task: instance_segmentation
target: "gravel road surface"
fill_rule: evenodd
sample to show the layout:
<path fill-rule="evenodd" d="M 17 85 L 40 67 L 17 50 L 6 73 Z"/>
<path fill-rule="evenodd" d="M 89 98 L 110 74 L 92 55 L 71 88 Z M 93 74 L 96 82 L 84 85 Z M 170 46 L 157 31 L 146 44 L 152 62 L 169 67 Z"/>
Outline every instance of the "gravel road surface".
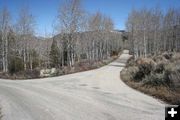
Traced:
<path fill-rule="evenodd" d="M 164 110 L 165 104 L 162 102 L 144 94 L 132 89 L 123 83 L 120 79 L 120 72 L 124 66 L 126 61 L 130 56 L 126 50 L 120 57 L 120 58 L 106 66 L 94 70 L 56 77 L 50 78 L 39 79 L 29 80 L 18 80 L 14 81 L 10 80 L 0 80 L 0 107 L 2 107 L 3 116 L 3 120 L 164 120 L 165 113 Z"/>

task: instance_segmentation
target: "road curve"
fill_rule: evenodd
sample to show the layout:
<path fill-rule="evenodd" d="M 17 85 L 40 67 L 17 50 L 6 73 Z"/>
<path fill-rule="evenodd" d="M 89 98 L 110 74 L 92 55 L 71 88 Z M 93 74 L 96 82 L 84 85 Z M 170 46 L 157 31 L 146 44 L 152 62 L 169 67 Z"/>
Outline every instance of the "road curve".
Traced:
<path fill-rule="evenodd" d="M 126 85 L 120 80 L 120 72 L 122 69 L 126 60 L 129 58 L 129 54 L 122 54 L 119 59 L 101 68 L 89 71 L 83 72 L 57 77 L 41 79 L 33 80 L 18 81 L 4 80 L 0 80 L 0 105 L 2 108 L 3 116 L 3 120 L 164 120 L 165 113 L 164 110 L 165 105 L 157 100 L 151 97 L 134 90 L 130 88 Z"/>

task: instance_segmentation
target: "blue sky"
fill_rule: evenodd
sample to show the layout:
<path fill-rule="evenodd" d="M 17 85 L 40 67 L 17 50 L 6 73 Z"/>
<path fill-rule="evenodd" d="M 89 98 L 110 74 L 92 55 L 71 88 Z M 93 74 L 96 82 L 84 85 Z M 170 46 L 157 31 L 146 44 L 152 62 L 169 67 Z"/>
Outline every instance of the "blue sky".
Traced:
<path fill-rule="evenodd" d="M 180 8 L 180 0 L 82 0 L 82 4 L 85 9 L 86 10 L 91 13 L 96 13 L 94 12 L 99 11 L 111 17 L 113 20 L 115 24 L 115 28 L 118 29 L 125 29 L 125 22 L 129 13 L 132 9 L 132 8 L 139 9 L 144 7 L 151 8 L 158 6 L 164 11 L 171 7 Z M 0 8 L 1 8 L 6 5 L 11 13 L 14 22 L 17 19 L 19 11 L 20 10 L 22 6 L 28 5 L 32 13 L 35 17 L 37 26 L 36 27 L 36 31 L 37 35 L 43 36 L 45 32 L 45 28 L 47 33 L 51 33 L 52 31 L 52 24 L 55 19 L 57 15 L 57 11 L 59 7 L 60 4 L 62 4 L 62 0 L 0 0 Z"/>

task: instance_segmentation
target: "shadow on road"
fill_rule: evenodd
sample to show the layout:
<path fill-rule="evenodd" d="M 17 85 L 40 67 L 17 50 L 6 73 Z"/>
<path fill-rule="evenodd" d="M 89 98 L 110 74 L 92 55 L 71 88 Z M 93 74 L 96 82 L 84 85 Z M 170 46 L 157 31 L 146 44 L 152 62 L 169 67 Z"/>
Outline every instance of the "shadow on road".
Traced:
<path fill-rule="evenodd" d="M 110 66 L 121 67 L 125 67 L 125 65 L 108 65 Z"/>
<path fill-rule="evenodd" d="M 125 64 L 127 61 L 127 59 L 119 59 L 114 62 L 123 63 Z"/>

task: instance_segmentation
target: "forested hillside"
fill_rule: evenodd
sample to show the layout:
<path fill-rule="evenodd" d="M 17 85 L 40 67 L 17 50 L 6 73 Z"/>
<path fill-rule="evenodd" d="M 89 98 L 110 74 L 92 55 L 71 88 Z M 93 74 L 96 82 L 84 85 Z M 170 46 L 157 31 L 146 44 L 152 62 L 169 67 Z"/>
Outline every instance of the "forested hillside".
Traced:
<path fill-rule="evenodd" d="M 55 68 L 62 69 L 66 66 L 72 68 L 73 68 L 75 64 L 85 60 L 92 63 L 97 61 L 101 61 L 107 59 L 111 56 L 116 54 L 117 55 L 123 47 L 123 41 L 124 37 L 121 36 L 125 33 L 114 30 L 114 24 L 111 18 L 99 12 L 91 14 L 84 10 L 83 6 L 81 4 L 80 0 L 72 0 L 68 1 L 64 1 L 64 4 L 61 4 L 57 13 L 56 22 L 52 24 L 53 28 L 51 37 L 48 38 L 36 37 L 36 20 L 28 7 L 23 7 L 20 11 L 16 21 L 12 21 L 11 14 L 6 6 L 0 10 L 0 71 L 4 73 L 10 73 L 12 74 L 23 71 L 30 71 L 43 69 L 50 68 Z"/>

